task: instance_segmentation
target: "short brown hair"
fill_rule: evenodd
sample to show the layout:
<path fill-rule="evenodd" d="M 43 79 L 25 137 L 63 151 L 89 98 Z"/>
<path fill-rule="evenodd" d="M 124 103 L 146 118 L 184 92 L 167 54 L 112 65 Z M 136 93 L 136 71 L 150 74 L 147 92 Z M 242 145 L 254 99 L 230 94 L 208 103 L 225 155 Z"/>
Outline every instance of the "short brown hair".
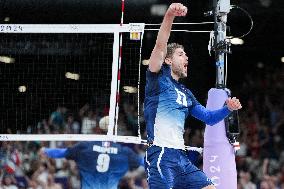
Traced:
<path fill-rule="evenodd" d="M 182 48 L 184 51 L 184 47 L 181 45 L 177 43 L 169 43 L 167 46 L 167 51 L 166 58 L 171 58 L 177 48 Z"/>

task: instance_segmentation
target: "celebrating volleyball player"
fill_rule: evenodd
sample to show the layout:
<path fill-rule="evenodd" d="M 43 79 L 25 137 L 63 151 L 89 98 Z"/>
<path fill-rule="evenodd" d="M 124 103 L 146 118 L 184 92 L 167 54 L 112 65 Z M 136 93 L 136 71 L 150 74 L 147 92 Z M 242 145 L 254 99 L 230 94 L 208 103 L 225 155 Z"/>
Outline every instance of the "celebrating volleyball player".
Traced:
<path fill-rule="evenodd" d="M 93 142 L 80 142 L 69 148 L 52 148 L 54 149 L 45 148 L 41 149 L 41 153 L 49 157 L 54 158 L 66 158 L 75 161 L 80 172 L 81 184 L 81 189 L 117 189 L 119 181 L 125 174 L 128 170 L 140 167 L 144 165 L 143 159 L 131 149 L 118 143 L 102 141 L 95 141 Z M 100 120 L 100 127 L 105 130 L 108 129 L 102 125 L 109 125 L 107 124 L 102 124 L 102 119 L 106 119 L 106 116 Z M 144 172 L 144 169 L 141 170 Z"/>
<path fill-rule="evenodd" d="M 188 57 L 184 50 L 183 46 L 176 43 L 168 43 L 173 21 L 176 16 L 185 16 L 187 13 L 187 7 L 179 3 L 172 3 L 166 12 L 157 37 L 155 46 L 150 57 L 149 67 L 146 74 L 146 83 L 144 112 L 147 126 L 147 138 L 149 146 L 146 152 L 145 161 L 150 189 L 215 189 L 213 183 L 207 178 L 205 174 L 191 163 L 186 154 L 183 136 L 184 130 L 184 123 L 187 116 L 191 115 L 195 117 L 209 125 L 214 125 L 229 115 L 231 111 L 241 109 L 241 104 L 237 98 L 228 98 L 224 107 L 218 110 L 212 111 L 208 110 L 198 102 L 189 89 L 188 89 L 177 80 L 187 77 Z"/>

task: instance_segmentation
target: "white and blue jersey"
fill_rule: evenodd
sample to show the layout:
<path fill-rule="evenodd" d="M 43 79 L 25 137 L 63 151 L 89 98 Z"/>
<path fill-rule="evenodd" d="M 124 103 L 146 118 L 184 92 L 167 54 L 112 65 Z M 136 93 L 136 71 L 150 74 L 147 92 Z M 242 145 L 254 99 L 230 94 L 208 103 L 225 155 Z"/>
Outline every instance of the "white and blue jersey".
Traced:
<path fill-rule="evenodd" d="M 230 112 L 226 106 L 218 110 L 210 111 L 208 110 L 198 102 L 190 91 L 177 81 L 172 78 L 170 67 L 164 64 L 158 73 L 153 73 L 148 70 L 146 74 L 146 79 L 145 100 L 144 109 L 147 131 L 147 139 L 149 144 L 154 144 L 147 148 L 145 159 L 145 165 L 150 189 L 199 189 L 212 184 L 205 174 L 194 165 L 192 163 L 185 150 L 183 135 L 184 133 L 184 123 L 187 116 L 191 115 L 204 122 L 209 125 L 214 125 L 226 117 Z"/>
<path fill-rule="evenodd" d="M 97 142 L 80 142 L 76 144 L 72 147 L 63 149 L 45 149 L 45 153 L 50 157 L 56 158 L 63 157 L 75 161 L 79 170 L 81 179 L 81 189 L 117 189 L 118 184 L 120 179 L 124 176 L 126 172 L 130 169 L 136 168 L 143 164 L 143 159 L 132 150 L 128 147 L 116 143 L 110 142 Z"/>
<path fill-rule="evenodd" d="M 185 120 L 188 115 L 191 115 L 201 120 L 210 125 L 212 125 L 224 119 L 230 112 L 226 106 L 220 110 L 214 111 L 207 111 L 196 99 L 189 89 L 185 88 L 185 86 L 172 78 L 170 67 L 164 63 L 161 68 L 160 72 L 154 73 L 147 70 L 146 77 L 145 102 L 144 103 L 144 113 L 146 122 L 148 142 L 158 146 L 179 149 L 183 149 L 185 148 L 183 136 L 184 132 L 184 126 Z"/>

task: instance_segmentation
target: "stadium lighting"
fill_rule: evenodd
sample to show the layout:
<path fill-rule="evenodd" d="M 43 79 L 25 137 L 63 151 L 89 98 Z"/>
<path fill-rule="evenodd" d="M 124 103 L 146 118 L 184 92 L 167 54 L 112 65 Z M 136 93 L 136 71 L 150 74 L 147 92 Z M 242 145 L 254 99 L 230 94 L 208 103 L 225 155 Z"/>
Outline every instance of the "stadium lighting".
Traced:
<path fill-rule="evenodd" d="M 68 79 L 79 80 L 80 76 L 79 74 L 68 72 L 66 72 L 65 77 Z"/>
<path fill-rule="evenodd" d="M 271 0 L 259 0 L 261 5 L 266 8 L 271 7 L 269 6 L 273 3 L 272 2 Z"/>
<path fill-rule="evenodd" d="M 23 85 L 18 87 L 19 92 L 23 93 L 26 92 L 26 88 L 27 90 L 26 86 Z"/>
<path fill-rule="evenodd" d="M 10 17 L 5 17 L 4 20 L 4 22 L 9 22 L 10 21 Z"/>
<path fill-rule="evenodd" d="M 146 60 L 146 59 L 142 61 L 142 65 L 149 65 L 149 59 Z"/>
<path fill-rule="evenodd" d="M 163 16 L 167 10 L 168 6 L 164 4 L 155 4 L 153 5 L 152 5 L 150 9 L 151 15 L 156 16 Z"/>
<path fill-rule="evenodd" d="M 257 64 L 257 68 L 261 69 L 265 67 L 264 66 L 263 62 L 258 62 Z"/>
<path fill-rule="evenodd" d="M 236 45 L 243 45 L 244 44 L 244 40 L 239 38 L 234 38 L 230 39 L 231 44 Z"/>
<path fill-rule="evenodd" d="M 129 93 L 137 93 L 137 91 L 138 91 L 136 87 L 128 86 L 124 86 L 123 88 L 124 92 Z"/>
<path fill-rule="evenodd" d="M 15 59 L 7 56 L 0 56 L 0 62 L 9 64 L 10 63 L 14 63 L 15 61 Z"/>
<path fill-rule="evenodd" d="M 281 57 L 281 62 L 284 63 L 284 57 Z"/>

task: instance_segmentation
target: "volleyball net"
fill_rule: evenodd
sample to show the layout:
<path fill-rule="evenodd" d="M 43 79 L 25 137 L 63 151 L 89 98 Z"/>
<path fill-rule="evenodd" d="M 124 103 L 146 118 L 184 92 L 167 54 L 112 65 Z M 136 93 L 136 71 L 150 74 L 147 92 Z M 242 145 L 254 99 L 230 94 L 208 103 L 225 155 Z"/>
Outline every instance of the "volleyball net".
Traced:
<path fill-rule="evenodd" d="M 67 25 L 63 24 L 49 25 L 45 24 L 39 25 L 26 24 L 18 25 L 0 25 L 0 65 L 1 71 L 0 78 L 3 84 L 0 89 L 1 101 L 0 122 L 1 126 L 0 140 L 21 141 L 37 140 L 42 141 L 59 141 L 72 140 L 80 141 L 109 140 L 123 142 L 141 143 L 141 137 L 139 116 L 141 112 L 139 97 L 139 88 L 141 52 L 144 29 L 144 24 L 89 24 Z M 99 131 L 99 120 L 105 116 L 109 116 L 108 130 L 107 135 Z"/>

